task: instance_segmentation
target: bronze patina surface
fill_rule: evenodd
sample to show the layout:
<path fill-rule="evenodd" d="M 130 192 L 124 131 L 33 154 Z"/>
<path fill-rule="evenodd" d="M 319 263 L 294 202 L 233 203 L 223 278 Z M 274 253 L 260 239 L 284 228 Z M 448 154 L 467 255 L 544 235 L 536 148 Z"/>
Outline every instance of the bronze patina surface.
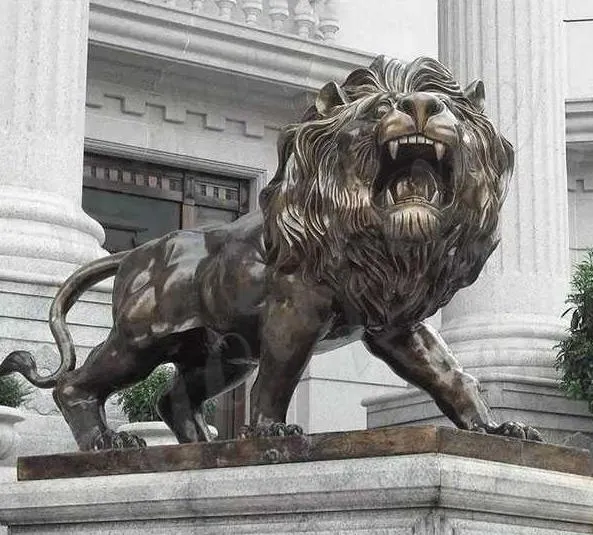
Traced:
<path fill-rule="evenodd" d="M 280 437 L 261 437 L 252 439 L 144 448 L 134 448 L 95 452 L 83 452 L 18 458 L 18 480 L 28 480 L 201 469 L 300 462 L 348 459 L 370 457 L 439 453 L 589 476 L 593 475 L 591 457 L 589 451 L 509 438 L 467 432 L 451 428 L 439 428 L 433 426 L 399 427 L 359 431 Z"/>
<path fill-rule="evenodd" d="M 459 428 L 540 440 L 535 429 L 515 422 L 496 423 L 480 392 L 477 380 L 464 372 L 437 332 L 424 322 L 462 288 L 473 283 L 498 242 L 498 220 L 513 165 L 513 149 L 483 114 L 484 87 L 478 80 L 463 90 L 441 63 L 425 57 L 409 63 L 378 57 L 369 68 L 355 69 L 341 85 L 331 82 L 320 90 L 315 104 L 300 121 L 283 129 L 278 144 L 278 171 L 260 196 L 261 210 L 228 225 L 174 232 L 137 248 L 92 262 L 74 273 L 58 291 L 50 311 L 50 325 L 62 358 L 59 369 L 47 377 L 38 373 L 33 356 L 27 351 L 13 351 L 0 366 L 0 375 L 17 371 L 38 387 L 54 387 L 54 397 L 82 451 L 140 446 L 138 438 L 108 429 L 103 405 L 110 394 L 145 378 L 159 363 L 174 362 L 178 372 L 175 383 L 159 402 L 159 412 L 182 444 L 210 439 L 201 411 L 204 401 L 238 385 L 259 366 L 258 377 L 251 394 L 251 423 L 243 437 L 298 434 L 299 427 L 285 425 L 287 408 L 295 388 L 313 352 L 362 339 L 368 349 L 405 380 L 429 392 L 441 409 Z M 114 274 L 113 328 L 104 342 L 92 350 L 83 366 L 75 368 L 76 354 L 64 317 L 82 293 L 96 283 Z"/>

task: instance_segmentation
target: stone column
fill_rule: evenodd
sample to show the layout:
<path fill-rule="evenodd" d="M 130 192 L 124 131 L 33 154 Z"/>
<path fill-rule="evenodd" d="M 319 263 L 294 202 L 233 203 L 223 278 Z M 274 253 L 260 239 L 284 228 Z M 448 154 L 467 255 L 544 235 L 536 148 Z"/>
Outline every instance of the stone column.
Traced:
<path fill-rule="evenodd" d="M 565 156 L 565 87 L 563 15 L 563 0 L 439 0 L 439 59 L 451 69 L 463 85 L 481 77 L 486 87 L 486 113 L 514 146 L 516 153 L 515 172 L 502 215 L 501 228 L 502 240 L 476 283 L 458 294 L 443 311 L 441 332 L 466 369 L 480 377 L 494 373 L 545 378 L 553 377 L 554 346 L 566 330 L 560 317 L 565 308 L 569 270 L 566 161 Z"/>
<path fill-rule="evenodd" d="M 3 29 L 0 35 L 0 189 L 0 280 L 14 280 L 37 283 L 63 279 L 77 266 L 106 253 L 99 247 L 104 237 L 102 228 L 82 211 L 81 206 L 89 0 L 5 0 L 2 4 Z"/>
<path fill-rule="evenodd" d="M 2 30 L 0 34 L 0 359 L 14 349 L 32 350 L 37 357 L 42 371 L 56 370 L 59 360 L 47 322 L 49 306 L 59 284 L 78 266 L 107 253 L 100 246 L 105 236 L 100 225 L 84 213 L 81 207 L 83 160 L 89 0 L 2 0 Z M 71 436 L 47 390 L 36 390 L 34 397 L 26 403 L 27 418 L 17 429 L 22 438 L 17 454 L 63 451 L 74 448 Z M 108 293 L 93 292 L 84 296 L 84 304 L 76 306 L 69 318 L 80 358 L 104 337 L 110 321 Z"/>

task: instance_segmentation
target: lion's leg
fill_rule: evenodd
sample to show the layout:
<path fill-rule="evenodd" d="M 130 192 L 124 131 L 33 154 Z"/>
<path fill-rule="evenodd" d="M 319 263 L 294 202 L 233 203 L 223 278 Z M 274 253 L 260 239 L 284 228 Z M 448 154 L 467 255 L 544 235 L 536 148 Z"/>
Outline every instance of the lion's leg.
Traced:
<path fill-rule="evenodd" d="M 105 449 L 117 447 L 126 447 L 142 445 L 137 439 L 128 434 L 118 434 L 109 429 L 105 420 L 104 404 L 109 395 L 127 385 L 144 379 L 157 364 L 146 354 L 141 360 L 137 354 L 125 348 L 124 344 L 112 332 L 106 341 L 94 349 L 81 367 L 65 374 L 58 382 L 53 392 L 55 400 L 72 431 L 80 450 Z"/>
<path fill-rule="evenodd" d="M 277 285 L 272 291 L 263 314 L 261 333 L 261 348 L 259 372 L 251 393 L 251 428 L 249 434 L 281 434 L 294 431 L 277 424 L 284 424 L 289 403 L 300 378 L 312 354 L 315 345 L 321 333 L 326 329 L 331 316 L 331 297 L 326 290 L 306 286 L 298 276 L 282 278 L 278 276 Z"/>
<path fill-rule="evenodd" d="M 179 372 L 174 383 L 158 402 L 158 409 L 163 419 L 175 434 L 180 443 L 202 440 L 211 441 L 213 438 L 203 414 L 203 405 L 206 400 L 224 393 L 233 389 L 244 382 L 253 372 L 257 366 L 257 361 L 251 358 L 252 353 L 246 343 L 239 343 L 239 336 L 234 334 L 225 337 L 228 341 L 220 351 L 213 351 L 207 358 L 205 366 L 195 366 L 188 364 L 178 366 Z"/>
<path fill-rule="evenodd" d="M 157 406 L 158 412 L 162 419 L 173 432 L 180 443 L 185 443 L 198 442 L 200 439 L 194 416 L 194 410 L 188 394 L 185 378 L 179 373 L 171 386 L 162 396 L 159 400 Z"/>
<path fill-rule="evenodd" d="M 378 333 L 366 332 L 363 340 L 368 349 L 376 356 L 385 362 L 394 372 L 407 381 L 423 389 L 429 393 L 446 416 L 461 429 L 478 430 L 496 434 L 506 434 L 530 439 L 541 440 L 539 433 L 531 427 L 513 423 L 507 423 L 500 426 L 495 422 L 492 413 L 480 392 L 478 380 L 464 372 L 438 333 L 428 325 L 420 323 L 413 328 L 405 331 L 400 329 L 384 330 Z"/>

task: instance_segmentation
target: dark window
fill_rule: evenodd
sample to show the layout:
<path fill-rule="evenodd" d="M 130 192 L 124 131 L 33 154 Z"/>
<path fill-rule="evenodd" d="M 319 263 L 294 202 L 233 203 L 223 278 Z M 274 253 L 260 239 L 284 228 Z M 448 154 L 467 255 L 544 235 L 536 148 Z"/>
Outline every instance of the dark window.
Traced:
<path fill-rule="evenodd" d="M 129 249 L 173 230 L 193 227 L 204 223 L 232 221 L 249 210 L 249 181 L 221 176 L 199 173 L 184 169 L 158 165 L 144 162 L 86 153 L 84 162 L 83 191 L 83 208 L 105 228 L 106 236 L 105 248 L 111 252 Z"/>

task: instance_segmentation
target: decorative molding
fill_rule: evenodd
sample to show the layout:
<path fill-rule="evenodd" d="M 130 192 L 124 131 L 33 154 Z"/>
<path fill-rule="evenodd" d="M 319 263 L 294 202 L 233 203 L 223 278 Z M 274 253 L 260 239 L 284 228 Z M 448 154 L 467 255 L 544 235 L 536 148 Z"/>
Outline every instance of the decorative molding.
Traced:
<path fill-rule="evenodd" d="M 245 121 L 245 136 L 249 137 L 258 138 L 263 138 L 265 134 L 265 125 L 263 121 L 252 120 L 254 121 Z"/>
<path fill-rule="evenodd" d="M 568 175 L 568 191 L 577 192 L 593 192 L 593 176 L 583 177 L 574 176 Z"/>
<path fill-rule="evenodd" d="M 246 179 L 253 181 L 256 187 L 250 189 L 250 207 L 256 207 L 258 194 L 268 181 L 268 174 L 265 169 L 257 168 L 217 161 L 181 154 L 167 152 L 149 148 L 123 144 L 92 138 L 85 138 L 84 146 L 86 151 L 118 157 L 133 159 L 192 170 L 199 172 L 222 175 L 235 178 Z"/>
<path fill-rule="evenodd" d="M 146 101 L 142 98 L 136 95 L 129 95 L 122 98 L 122 113 L 139 116 L 143 116 L 146 112 Z M 105 94 L 106 96 L 110 96 L 114 97 L 114 95 Z"/>
<path fill-rule="evenodd" d="M 584 98 L 580 99 L 566 99 L 566 137 L 567 143 L 589 142 L 593 142 L 593 98 Z"/>
<path fill-rule="evenodd" d="M 224 131 L 226 127 L 226 119 L 223 115 L 219 114 L 211 113 L 207 113 L 204 125 L 206 129 L 217 131 Z"/>
<path fill-rule="evenodd" d="M 279 34 L 272 31 L 213 18 L 185 11 L 169 9 L 161 5 L 147 3 L 140 0 L 91 0 L 89 47 L 102 47 L 110 50 L 115 60 L 118 53 L 130 54 L 138 58 L 148 59 L 159 66 L 180 64 L 203 72 L 205 68 L 210 73 L 224 73 L 275 86 L 280 93 L 297 92 L 320 88 L 328 79 L 341 80 L 356 67 L 370 64 L 373 58 L 371 54 L 353 51 L 315 41 L 301 39 L 295 36 Z"/>
<path fill-rule="evenodd" d="M 178 124 L 186 123 L 188 114 L 205 116 L 203 127 L 209 130 L 221 132 L 227 129 L 226 119 L 244 124 L 243 135 L 252 138 L 264 138 L 266 128 L 279 129 L 277 124 L 266 124 L 262 119 L 245 116 L 235 116 L 234 112 L 227 115 L 217 112 L 211 112 L 202 104 L 191 104 L 184 102 L 170 102 L 159 95 L 150 95 L 141 91 L 134 93 L 123 93 L 128 89 L 123 87 L 116 90 L 112 88 L 104 89 L 90 81 L 86 104 L 87 108 L 100 109 L 104 107 L 106 98 L 121 100 L 121 113 L 139 117 L 146 114 L 147 106 L 157 107 L 163 109 L 163 121 Z"/>
<path fill-rule="evenodd" d="M 186 122 L 187 117 L 186 116 L 187 110 L 183 105 L 179 104 L 171 104 L 164 107 L 164 121 L 181 124 Z"/>
<path fill-rule="evenodd" d="M 91 84 L 87 83 L 86 98 L 86 107 L 98 109 L 104 107 L 104 94 L 102 90 L 98 87 Z"/>
<path fill-rule="evenodd" d="M 85 138 L 84 146 L 87 151 L 125 158 L 136 159 L 159 164 L 180 167 L 206 173 L 219 174 L 231 177 L 260 181 L 266 179 L 267 173 L 265 169 L 256 168 L 223 162 L 215 161 L 197 157 L 167 152 L 149 148 L 130 145 L 90 138 Z"/>

